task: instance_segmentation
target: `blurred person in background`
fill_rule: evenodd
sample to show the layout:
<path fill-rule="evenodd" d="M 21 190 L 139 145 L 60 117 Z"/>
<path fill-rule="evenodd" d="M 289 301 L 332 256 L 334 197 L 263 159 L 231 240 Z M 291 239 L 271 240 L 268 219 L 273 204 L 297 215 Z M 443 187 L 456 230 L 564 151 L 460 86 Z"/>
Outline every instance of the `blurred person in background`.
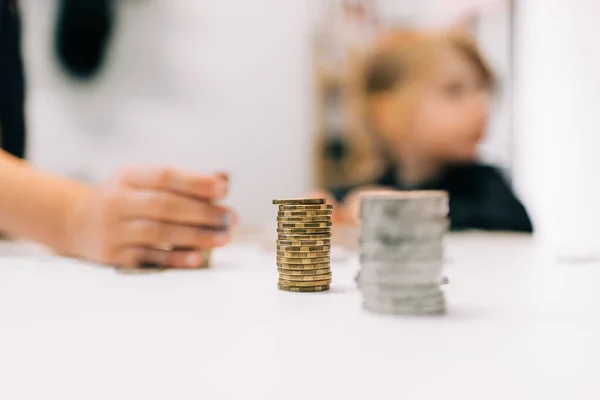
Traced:
<path fill-rule="evenodd" d="M 60 0 L 55 39 L 56 54 L 61 66 L 72 77 L 80 79 L 92 79 L 102 66 L 113 27 L 113 0 Z M 26 123 L 24 114 L 25 96 L 25 85 L 24 68 L 21 57 L 21 25 L 17 0 L 0 0 L 0 45 L 2 58 L 0 60 L 0 88 L 2 92 L 0 99 L 0 147 L 17 158 L 24 159 L 26 154 Z"/>
<path fill-rule="evenodd" d="M 230 240 L 230 229 L 236 224 L 233 211 L 218 204 L 228 193 L 229 180 L 226 174 L 199 175 L 169 167 L 131 167 L 118 172 L 104 184 L 94 187 L 39 171 L 22 160 L 25 152 L 24 77 L 20 46 L 20 24 L 17 0 L 0 0 L 0 135 L 4 151 L 0 149 L 0 231 L 11 236 L 27 238 L 44 244 L 61 254 L 118 266 L 136 267 L 147 263 L 176 268 L 194 268 L 203 265 L 204 250 L 224 245 Z M 77 57 L 71 50 L 76 47 L 63 42 L 66 62 L 71 62 L 77 74 L 88 76 L 97 66 L 97 57 Z"/>
<path fill-rule="evenodd" d="M 349 138 L 349 163 L 355 184 L 343 187 L 333 187 L 325 195 L 338 207 L 334 217 L 338 222 L 357 223 L 360 198 L 363 193 L 381 190 L 444 190 L 449 193 L 451 230 L 473 229 L 532 232 L 533 228 L 528 214 L 497 168 L 481 164 L 477 160 L 477 148 L 484 136 L 490 115 L 490 106 L 495 84 L 493 74 L 472 39 L 463 32 L 423 33 L 408 31 L 395 31 L 381 36 L 360 67 L 355 82 L 355 90 L 365 125 Z"/>
<path fill-rule="evenodd" d="M 21 37 L 20 33 L 21 27 L 20 20 L 17 13 L 16 2 L 12 0 L 0 0 L 0 148 L 18 158 L 24 158 L 26 146 L 26 133 L 24 112 L 25 100 L 24 70 L 21 58 Z"/>

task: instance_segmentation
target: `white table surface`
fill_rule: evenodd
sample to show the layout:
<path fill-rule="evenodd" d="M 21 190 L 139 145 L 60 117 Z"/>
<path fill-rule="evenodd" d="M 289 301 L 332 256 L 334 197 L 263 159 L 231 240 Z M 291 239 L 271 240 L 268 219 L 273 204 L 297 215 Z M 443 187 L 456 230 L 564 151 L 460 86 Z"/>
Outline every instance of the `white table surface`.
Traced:
<path fill-rule="evenodd" d="M 211 271 L 174 271 L 152 275 L 121 275 L 111 269 L 48 256 L 37 248 L 0 244 L 0 399 L 118 400 L 149 399 L 462 399 L 484 400 L 545 399 L 600 399 L 600 297 L 600 264 L 562 265 L 553 261 L 534 239 L 521 236 L 469 234 L 451 236 L 446 241 L 449 263 L 446 269 L 451 283 L 445 287 L 450 313 L 442 317 L 394 317 L 369 314 L 361 309 L 361 297 L 352 280 L 359 266 L 354 254 L 347 260 L 333 261 L 333 290 L 318 294 L 298 294 L 277 291 L 274 255 L 250 243 L 238 243 L 217 252 Z"/>

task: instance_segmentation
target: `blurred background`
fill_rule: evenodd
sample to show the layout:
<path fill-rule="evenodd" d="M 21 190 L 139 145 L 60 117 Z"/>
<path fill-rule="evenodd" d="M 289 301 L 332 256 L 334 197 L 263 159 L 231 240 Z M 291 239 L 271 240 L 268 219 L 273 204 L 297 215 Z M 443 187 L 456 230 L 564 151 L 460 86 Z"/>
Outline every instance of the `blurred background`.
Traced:
<path fill-rule="evenodd" d="M 100 69 L 85 79 L 76 77 L 57 62 L 55 42 L 62 0 L 21 0 L 28 82 L 28 159 L 46 170 L 92 182 L 101 181 L 121 165 L 144 163 L 173 164 L 200 172 L 227 170 L 233 176 L 230 203 L 239 210 L 245 225 L 260 225 L 273 216 L 272 197 L 301 196 L 315 188 L 346 181 L 344 163 L 347 135 L 355 128 L 351 103 L 346 95 L 353 60 L 368 50 L 383 30 L 396 29 L 461 29 L 471 34 L 498 81 L 485 138 L 478 148 L 482 159 L 500 168 L 530 212 L 538 234 L 567 247 L 595 247 L 593 231 L 600 218 L 597 206 L 600 196 L 592 174 L 596 166 L 595 109 L 600 100 L 600 82 L 595 76 L 600 64 L 600 54 L 590 42 L 598 33 L 596 22 L 600 7 L 582 0 L 567 3 L 558 1 L 424 0 L 418 2 L 399 0 L 113 0 L 113 28 Z"/>

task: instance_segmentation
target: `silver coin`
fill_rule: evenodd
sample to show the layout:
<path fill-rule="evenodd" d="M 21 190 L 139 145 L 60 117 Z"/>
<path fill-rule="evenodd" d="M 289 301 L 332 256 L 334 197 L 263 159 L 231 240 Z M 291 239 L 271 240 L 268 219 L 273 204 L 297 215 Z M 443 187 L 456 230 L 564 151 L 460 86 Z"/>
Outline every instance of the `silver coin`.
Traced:
<path fill-rule="evenodd" d="M 449 284 L 449 280 L 446 276 L 442 276 L 440 279 L 433 282 L 421 283 L 397 283 L 386 281 L 381 282 L 363 281 L 360 278 L 360 273 L 355 278 L 355 282 L 360 290 L 398 291 L 407 292 L 416 292 L 430 290 L 441 287 L 440 286 Z"/>
<path fill-rule="evenodd" d="M 426 223 L 409 226 L 403 225 L 402 222 L 382 224 L 371 224 L 361 223 L 360 230 L 360 243 L 375 242 L 390 246 L 411 240 L 415 241 L 422 240 L 441 240 L 448 231 L 449 225 L 448 220 L 441 220 L 434 223 Z"/>
<path fill-rule="evenodd" d="M 409 232 L 423 225 L 430 226 L 447 226 L 449 219 L 447 216 L 432 218 L 421 218 L 414 216 L 413 217 L 407 216 L 407 217 L 392 219 L 378 219 L 374 218 L 362 220 L 361 225 L 373 227 L 384 226 L 401 227 L 405 231 Z"/>
<path fill-rule="evenodd" d="M 368 301 L 364 300 L 363 303 L 363 308 L 368 311 L 378 313 L 401 315 L 442 315 L 446 313 L 446 305 L 442 304 L 429 307 L 405 307 L 386 304 L 382 304 L 378 302 Z"/>
<path fill-rule="evenodd" d="M 381 299 L 378 297 L 368 297 L 364 296 L 363 299 L 365 302 L 383 307 L 395 308 L 414 309 L 441 307 L 445 306 L 446 302 L 444 297 L 425 299 L 395 299 L 393 300 Z"/>
<path fill-rule="evenodd" d="M 400 269 L 392 270 L 381 270 L 362 268 L 359 274 L 362 279 L 367 281 L 370 280 L 374 280 L 386 282 L 392 282 L 401 283 L 409 279 L 414 278 L 434 279 L 441 280 L 442 276 L 442 269 L 431 267 L 429 268 L 424 268 L 417 270 L 398 270 Z"/>
<path fill-rule="evenodd" d="M 360 275 L 358 280 L 364 284 L 372 283 L 377 284 L 411 285 L 420 284 L 433 284 L 441 282 L 442 277 L 440 271 L 436 272 L 422 272 L 418 273 L 390 274 L 368 274 L 363 271 Z"/>
<path fill-rule="evenodd" d="M 360 262 L 361 269 L 360 271 L 367 275 L 376 275 L 380 276 L 391 275 L 400 275 L 426 273 L 440 273 L 443 269 L 443 260 L 434 260 L 430 261 L 411 261 L 394 263 L 378 262 Z"/>
<path fill-rule="evenodd" d="M 361 270 L 368 274 L 390 274 L 388 275 L 407 273 L 431 271 L 442 271 L 444 264 L 444 259 L 436 259 L 434 260 L 414 260 L 399 262 L 373 261 L 369 260 L 361 260 L 360 264 Z"/>
<path fill-rule="evenodd" d="M 429 260 L 442 259 L 444 255 L 444 247 L 442 241 L 426 242 L 412 242 L 402 241 L 398 242 L 374 241 L 362 241 L 360 244 L 360 257 L 361 261 L 369 260 L 370 261 L 393 261 L 397 262 L 405 260 Z"/>
<path fill-rule="evenodd" d="M 447 193 L 443 192 L 392 192 L 394 193 L 366 195 L 361 198 L 360 213 L 361 220 L 366 221 L 385 221 L 406 219 L 407 217 L 414 218 L 432 218 L 446 216 L 449 211 L 448 198 Z"/>
<path fill-rule="evenodd" d="M 365 254 L 359 253 L 359 260 L 361 264 L 377 263 L 382 264 L 386 263 L 392 266 L 395 265 L 401 265 L 409 263 L 422 262 L 439 262 L 444 263 L 445 261 L 444 253 L 417 254 L 410 256 L 404 256 L 387 253 Z"/>
<path fill-rule="evenodd" d="M 362 297 L 364 301 L 369 303 L 392 308 L 418 309 L 425 308 L 441 307 L 446 305 L 445 299 L 442 295 L 436 298 L 424 299 L 395 299 L 389 300 L 385 299 L 381 299 L 377 297 L 366 297 Z"/>
<path fill-rule="evenodd" d="M 443 305 L 445 305 L 445 298 L 443 294 L 439 294 L 433 297 L 427 298 L 418 299 L 398 298 L 381 298 L 377 297 L 363 296 L 364 300 L 368 302 L 375 303 L 392 307 L 420 308 L 427 307 L 433 307 Z"/>
<path fill-rule="evenodd" d="M 437 282 L 425 284 L 401 284 L 385 283 L 381 284 L 364 282 L 359 290 L 367 290 L 384 292 L 389 291 L 389 292 L 408 293 L 420 293 L 431 292 L 436 290 L 440 290 L 441 282 Z M 356 278 L 357 283 L 359 280 L 359 275 Z"/>
<path fill-rule="evenodd" d="M 364 194 L 361 198 L 362 202 L 375 205 L 381 205 L 410 203 L 442 205 L 448 203 L 448 193 L 443 191 L 389 191 L 385 192 L 371 193 Z"/>
<path fill-rule="evenodd" d="M 426 276 L 423 275 L 419 276 L 404 276 L 400 278 L 391 278 L 387 277 L 385 278 L 379 277 L 375 278 L 371 277 L 361 277 L 356 281 L 357 287 L 361 288 L 367 285 L 373 285 L 385 288 L 392 288 L 395 286 L 423 285 L 436 284 L 440 285 L 441 280 L 441 276 Z"/>
<path fill-rule="evenodd" d="M 422 310 L 428 311 L 426 310 L 445 308 L 446 306 L 445 298 L 428 300 L 414 300 L 410 301 L 408 300 L 393 302 L 380 301 L 376 299 L 371 299 L 366 297 L 362 300 L 368 304 L 375 307 L 388 309 L 389 310 L 396 310 L 399 312 L 418 312 Z"/>
<path fill-rule="evenodd" d="M 377 275 L 366 275 L 361 272 L 357 280 L 357 284 L 360 288 L 364 285 L 396 286 L 397 285 L 416 285 L 439 284 L 442 279 L 441 273 L 426 273 L 414 274 L 392 275 L 387 275 L 383 276 Z"/>
<path fill-rule="evenodd" d="M 448 214 L 444 213 L 440 215 L 424 217 L 419 215 L 418 213 L 408 213 L 395 216 L 394 218 L 378 217 L 372 216 L 359 219 L 361 220 L 361 224 L 372 225 L 396 225 L 401 224 L 407 227 L 413 227 L 422 224 L 439 224 L 448 219 Z"/>
<path fill-rule="evenodd" d="M 412 287 L 407 288 L 409 289 L 396 288 L 367 286 L 361 287 L 360 291 L 364 298 L 367 298 L 384 301 L 391 302 L 403 300 L 420 300 L 438 298 L 445 296 L 443 292 L 436 284 L 430 288 L 426 289 L 415 289 Z"/>
<path fill-rule="evenodd" d="M 399 307 L 412 308 L 441 306 L 445 305 L 445 298 L 442 296 L 427 298 L 383 298 L 380 296 L 363 296 L 364 301 L 390 306 L 388 307 Z"/>

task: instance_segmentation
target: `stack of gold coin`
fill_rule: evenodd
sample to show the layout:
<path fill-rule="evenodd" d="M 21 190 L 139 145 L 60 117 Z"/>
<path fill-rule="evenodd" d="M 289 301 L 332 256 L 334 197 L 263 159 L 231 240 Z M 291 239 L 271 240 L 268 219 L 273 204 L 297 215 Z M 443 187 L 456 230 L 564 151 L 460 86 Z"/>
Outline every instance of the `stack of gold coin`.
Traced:
<path fill-rule="evenodd" d="M 277 230 L 278 236 L 276 261 L 279 273 L 278 288 L 283 291 L 298 292 L 317 292 L 329 290 L 332 279 L 332 275 L 330 267 L 331 230 L 332 223 L 331 218 L 332 206 L 325 203 L 325 199 L 285 199 L 273 200 L 273 204 L 279 205 L 277 221 Z"/>

